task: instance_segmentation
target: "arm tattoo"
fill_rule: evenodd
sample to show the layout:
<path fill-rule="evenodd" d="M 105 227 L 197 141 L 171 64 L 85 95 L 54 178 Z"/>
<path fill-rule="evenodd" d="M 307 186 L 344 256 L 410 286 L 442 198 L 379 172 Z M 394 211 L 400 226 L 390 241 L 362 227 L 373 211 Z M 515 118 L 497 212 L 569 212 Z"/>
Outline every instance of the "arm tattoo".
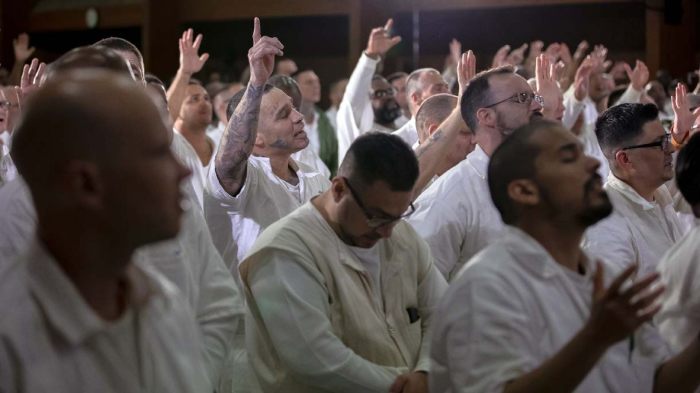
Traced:
<path fill-rule="evenodd" d="M 216 174 L 224 189 L 231 195 L 237 195 L 245 180 L 248 156 L 252 153 L 254 143 L 257 133 L 257 127 L 264 86 L 255 86 L 249 84 L 240 103 L 231 117 L 222 137 L 215 164 Z"/>
<path fill-rule="evenodd" d="M 442 129 L 439 129 L 433 133 L 430 137 L 426 144 L 421 146 L 419 150 L 416 154 L 416 157 L 419 158 L 429 150 L 438 140 L 442 138 L 443 134 L 443 133 Z"/>

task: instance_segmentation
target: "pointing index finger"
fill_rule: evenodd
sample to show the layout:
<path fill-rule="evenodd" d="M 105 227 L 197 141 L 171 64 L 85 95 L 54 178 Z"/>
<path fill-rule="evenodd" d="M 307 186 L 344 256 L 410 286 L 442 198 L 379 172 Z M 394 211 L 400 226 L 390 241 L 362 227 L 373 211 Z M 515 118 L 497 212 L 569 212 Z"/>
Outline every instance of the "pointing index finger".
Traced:
<path fill-rule="evenodd" d="M 261 36 L 260 25 L 260 21 L 258 17 L 254 17 L 254 28 L 252 38 L 253 38 L 253 42 L 254 44 L 258 42 L 260 40 Z"/>

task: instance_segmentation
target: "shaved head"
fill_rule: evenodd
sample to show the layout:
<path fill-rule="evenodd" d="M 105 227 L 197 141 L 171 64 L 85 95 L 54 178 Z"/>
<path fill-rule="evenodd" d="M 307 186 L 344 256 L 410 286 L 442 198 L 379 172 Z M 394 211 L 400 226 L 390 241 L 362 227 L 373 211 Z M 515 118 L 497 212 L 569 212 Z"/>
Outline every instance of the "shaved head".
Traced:
<path fill-rule="evenodd" d="M 421 105 L 416 114 L 416 125 L 419 139 L 422 143 L 430 137 L 429 127 L 434 124 L 439 125 L 449 116 L 457 105 L 458 101 L 458 97 L 451 94 L 437 94 L 426 99 Z"/>
<path fill-rule="evenodd" d="M 188 175 L 188 171 L 175 161 L 170 150 L 170 135 L 153 101 L 140 86 L 131 79 L 113 72 L 95 69 L 82 69 L 78 71 L 58 73 L 30 97 L 15 134 L 11 153 L 19 171 L 29 185 L 40 221 L 59 222 L 69 216 L 108 235 L 121 236 L 136 246 L 173 236 L 179 231 L 180 204 L 179 183 Z"/>

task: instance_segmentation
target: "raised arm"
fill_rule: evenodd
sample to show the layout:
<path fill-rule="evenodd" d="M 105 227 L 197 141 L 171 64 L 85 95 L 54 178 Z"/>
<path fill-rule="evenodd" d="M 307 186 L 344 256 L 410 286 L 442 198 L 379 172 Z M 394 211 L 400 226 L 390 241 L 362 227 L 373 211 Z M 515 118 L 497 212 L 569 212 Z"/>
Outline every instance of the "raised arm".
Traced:
<path fill-rule="evenodd" d="M 34 52 L 36 48 L 32 47 L 29 47 L 29 37 L 26 33 L 22 33 L 17 38 L 13 40 L 13 46 L 15 61 L 9 77 L 9 81 L 10 85 L 19 85 L 24 65 Z"/>
<path fill-rule="evenodd" d="M 623 290 L 623 283 L 635 273 L 637 265 L 631 266 L 618 276 L 608 289 L 604 289 L 602 264 L 598 263 L 595 274 L 591 315 L 586 325 L 556 354 L 537 368 L 508 383 L 503 393 L 539 392 L 555 392 L 574 391 L 604 354 L 610 346 L 628 337 L 643 324 L 650 321 L 653 315 L 660 310 L 660 305 L 652 306 L 664 290 L 663 286 L 651 289 L 660 276 L 655 272 Z"/>
<path fill-rule="evenodd" d="M 231 117 L 222 137 L 215 161 L 215 169 L 218 180 L 226 192 L 233 196 L 237 196 L 244 183 L 248 158 L 252 152 L 257 133 L 257 126 L 261 103 L 265 85 L 274 70 L 274 57 L 283 55 L 283 46 L 277 38 L 273 37 L 261 36 L 259 18 L 254 18 L 253 45 L 248 54 L 251 76 L 242 100 Z"/>
<path fill-rule="evenodd" d="M 426 142 L 420 145 L 415 152 L 419 162 L 420 173 L 418 178 L 414 187 L 414 198 L 417 198 L 426 185 L 435 175 L 447 155 L 447 153 L 454 144 L 456 139 L 461 132 L 471 132 L 467 127 L 462 118 L 459 104 L 455 109 Z M 458 63 L 457 70 L 459 86 L 459 95 L 461 97 L 467 85 L 476 73 L 476 60 L 473 52 L 470 50 L 462 54 L 461 58 Z"/>
<path fill-rule="evenodd" d="M 168 107 L 172 122 L 176 120 L 179 114 L 181 106 L 186 96 L 186 90 L 192 75 L 200 71 L 208 59 L 210 54 L 205 53 L 200 56 L 198 53 L 203 37 L 200 33 L 193 41 L 193 30 L 189 29 L 184 32 L 179 40 L 179 47 L 180 55 L 179 59 L 180 65 L 175 77 L 167 92 Z"/>

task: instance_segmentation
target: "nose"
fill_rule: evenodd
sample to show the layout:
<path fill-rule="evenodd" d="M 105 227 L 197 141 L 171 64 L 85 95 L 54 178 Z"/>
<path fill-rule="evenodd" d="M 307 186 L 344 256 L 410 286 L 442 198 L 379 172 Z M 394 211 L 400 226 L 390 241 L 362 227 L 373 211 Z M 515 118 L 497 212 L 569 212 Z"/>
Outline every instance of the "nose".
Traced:
<path fill-rule="evenodd" d="M 597 172 L 598 168 L 601 166 L 601 162 L 596 158 L 589 155 L 586 155 L 586 166 L 589 171 L 589 172 L 593 173 Z"/>
<path fill-rule="evenodd" d="M 542 104 L 541 106 L 537 99 L 532 99 L 532 101 L 530 105 L 530 109 L 532 112 L 541 111 L 542 109 Z"/>

